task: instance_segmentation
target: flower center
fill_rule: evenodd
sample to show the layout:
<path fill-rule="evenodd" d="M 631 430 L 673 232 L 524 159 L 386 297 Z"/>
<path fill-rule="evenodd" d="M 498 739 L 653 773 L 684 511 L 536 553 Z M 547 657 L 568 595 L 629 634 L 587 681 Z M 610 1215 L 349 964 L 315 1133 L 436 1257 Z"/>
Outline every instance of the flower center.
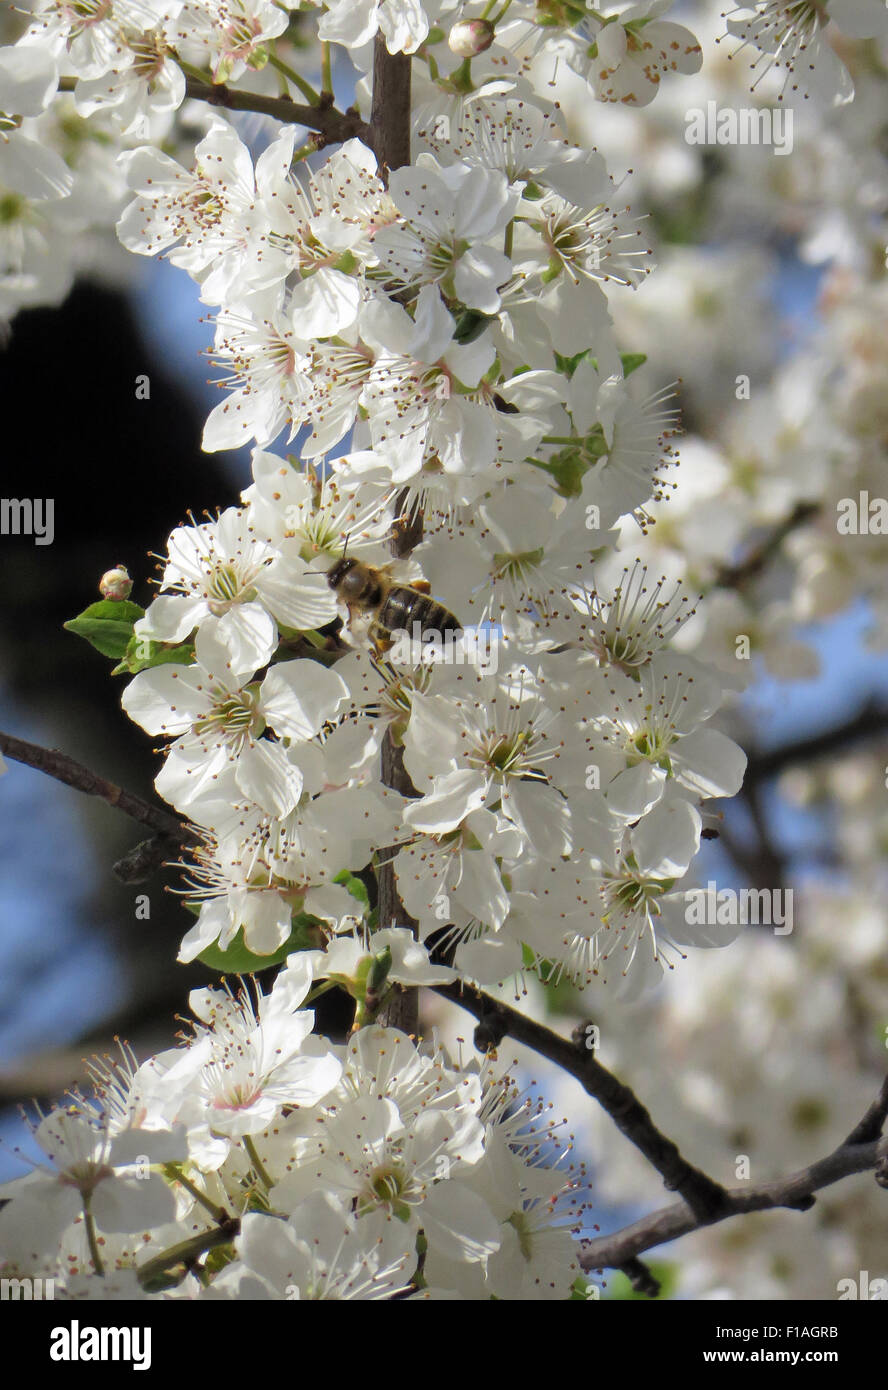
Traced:
<path fill-rule="evenodd" d="M 210 609 L 214 616 L 222 616 L 234 603 L 251 601 L 255 596 L 255 590 L 245 586 L 243 576 L 233 563 L 224 563 L 216 566 L 209 576 L 206 589 Z"/>
<path fill-rule="evenodd" d="M 363 1206 L 365 1210 L 382 1205 L 389 1208 L 393 1216 L 402 1221 L 408 1220 L 410 1212 L 408 1203 L 405 1199 L 409 1186 L 407 1175 L 399 1165 L 389 1162 L 374 1169 L 369 1176 L 363 1203 L 359 1199 L 359 1210 Z"/>
<path fill-rule="evenodd" d="M 520 1251 L 526 1262 L 531 1260 L 533 1253 L 533 1246 L 530 1232 L 525 1212 L 515 1211 L 507 1219 L 508 1224 L 512 1225 L 516 1232 Z"/>
<path fill-rule="evenodd" d="M 520 777 L 526 774 L 529 767 L 529 756 L 535 740 L 533 731 L 521 730 L 509 734 L 491 733 L 485 736 L 468 756 L 468 761 L 473 765 L 487 768 L 497 781 L 503 781 L 510 777 Z"/>
<path fill-rule="evenodd" d="M 520 582 L 526 580 L 528 576 L 544 559 L 545 551 L 543 547 L 524 552 L 506 553 L 496 553 L 493 558 L 495 578 L 512 580 Z"/>
<path fill-rule="evenodd" d="M 258 710 L 256 694 L 248 689 L 235 696 L 223 696 L 213 707 L 209 714 L 195 724 L 194 733 L 198 736 L 208 735 L 229 745 L 235 751 L 242 749 L 245 745 L 264 732 L 265 724 Z"/>
<path fill-rule="evenodd" d="M 72 37 L 95 24 L 99 23 L 108 18 L 111 12 L 111 0 L 74 0 L 74 3 L 66 4 L 61 7 L 62 14 L 66 16 L 72 28 Z"/>
<path fill-rule="evenodd" d="M 601 889 L 605 907 L 603 915 L 606 920 L 613 912 L 623 917 L 646 916 L 659 916 L 661 911 L 658 900 L 668 888 L 668 882 L 637 877 L 630 872 L 621 877 L 608 877 Z"/>

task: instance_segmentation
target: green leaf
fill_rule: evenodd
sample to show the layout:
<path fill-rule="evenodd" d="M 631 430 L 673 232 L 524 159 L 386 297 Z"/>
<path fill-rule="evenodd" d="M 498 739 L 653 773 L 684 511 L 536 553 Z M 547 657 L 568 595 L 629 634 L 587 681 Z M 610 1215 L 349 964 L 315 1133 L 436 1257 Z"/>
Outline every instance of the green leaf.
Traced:
<path fill-rule="evenodd" d="M 457 320 L 453 336 L 455 341 L 463 344 L 471 342 L 478 338 L 487 326 L 497 316 L 491 316 L 473 309 L 466 309 Z"/>
<path fill-rule="evenodd" d="M 146 669 L 163 664 L 192 664 L 194 657 L 194 650 L 192 642 L 175 645 L 159 643 L 133 634 L 119 664 L 112 670 L 111 675 L 134 674 Z"/>
<path fill-rule="evenodd" d="M 127 600 L 111 600 L 103 599 L 91 605 L 76 617 L 63 624 L 64 628 L 85 639 L 104 656 L 118 659 L 122 658 L 133 635 L 133 624 L 144 615 L 144 610 L 138 605 Z"/>
<path fill-rule="evenodd" d="M 268 955 L 257 955 L 245 945 L 243 927 L 239 931 L 233 942 L 226 950 L 221 950 L 215 943 L 199 955 L 198 959 L 216 973 L 228 975 L 240 975 L 257 973 L 281 962 L 289 955 L 302 950 L 319 949 L 322 944 L 318 918 L 301 913 L 294 916 L 291 934 L 276 951 Z"/>

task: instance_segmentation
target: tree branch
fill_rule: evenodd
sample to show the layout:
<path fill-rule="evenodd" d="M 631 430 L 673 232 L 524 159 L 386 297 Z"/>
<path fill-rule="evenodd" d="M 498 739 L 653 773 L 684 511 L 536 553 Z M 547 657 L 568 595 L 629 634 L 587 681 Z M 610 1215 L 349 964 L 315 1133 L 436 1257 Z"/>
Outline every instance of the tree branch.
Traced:
<path fill-rule="evenodd" d="M 787 536 L 813 518 L 820 510 L 819 504 L 812 502 L 800 502 L 787 517 L 776 525 L 743 559 L 732 565 L 721 566 L 717 571 L 712 587 L 739 589 L 759 575 L 778 550 Z"/>
<path fill-rule="evenodd" d="M 668 1190 L 679 1192 L 685 1200 L 681 1208 L 690 1212 L 701 1225 L 725 1215 L 730 1198 L 726 1189 L 684 1159 L 676 1145 L 657 1128 L 648 1111 L 633 1092 L 595 1059 L 582 1028 L 576 1030 L 573 1041 L 567 1040 L 506 1004 L 458 982 L 450 985 L 437 986 L 435 991 L 473 1014 L 480 1021 L 473 1040 L 480 1051 L 498 1046 L 506 1034 L 554 1063 L 576 1079 L 610 1116 L 620 1130 L 660 1173 Z M 628 1264 L 636 1252 L 632 1251 L 620 1264 Z"/>
<path fill-rule="evenodd" d="M 247 111 L 269 116 L 286 124 L 297 124 L 315 132 L 322 137 L 319 148 L 328 143 L 340 143 L 356 136 L 369 144 L 369 127 L 355 110 L 351 109 L 343 113 L 324 100 L 319 105 L 295 103 L 286 95 L 274 97 L 232 88 L 222 84 L 205 83 L 186 75 L 185 93 L 186 97 L 230 110 Z M 63 76 L 58 84 L 61 91 L 76 91 L 77 79 Z"/>
<path fill-rule="evenodd" d="M 204 84 L 189 76 L 186 80 L 186 96 L 231 110 L 250 111 L 269 116 L 287 124 L 298 124 L 321 135 L 324 143 L 340 143 L 356 136 L 370 145 L 370 129 L 355 110 L 343 113 L 328 104 L 312 105 L 293 102 L 288 96 L 272 97 L 230 88 L 223 84 Z"/>
<path fill-rule="evenodd" d="M 873 1102 L 861 1120 L 844 1141 L 844 1146 L 855 1146 L 874 1142 L 881 1137 L 888 1115 L 888 1077 L 886 1077 L 878 1096 Z"/>
<path fill-rule="evenodd" d="M 19 739 L 0 730 L 0 751 L 12 760 L 31 767 L 89 796 L 97 796 L 132 819 L 152 830 L 156 835 L 176 844 L 192 839 L 194 833 L 189 825 L 175 816 L 131 793 L 93 772 L 67 754 Z"/>
<path fill-rule="evenodd" d="M 378 925 L 382 928 L 393 926 L 409 927 L 416 936 L 417 923 L 406 911 L 398 893 L 392 861 L 397 849 L 387 849 L 380 854 L 377 873 L 378 891 Z M 419 989 L 394 985 L 380 1013 L 379 1022 L 384 1026 L 398 1028 L 409 1034 L 417 1034 L 419 1026 Z M 381 779 L 383 784 L 407 796 L 416 796 L 416 790 L 404 768 L 402 750 L 392 742 L 391 730 L 387 730 L 382 746 L 381 763 Z"/>
<path fill-rule="evenodd" d="M 788 766 L 807 763 L 832 754 L 850 745 L 870 739 L 888 735 L 888 710 L 876 700 L 870 700 L 862 706 L 857 714 L 845 722 L 816 734 L 780 745 L 772 749 L 750 752 L 745 779 L 746 783 L 760 782 L 776 776 Z"/>
<path fill-rule="evenodd" d="M 888 1139 L 879 1139 L 888 1113 L 888 1082 L 887 1078 L 878 1097 L 851 1135 L 828 1156 L 786 1177 L 756 1186 L 735 1187 L 727 1191 L 728 1207 L 720 1213 L 704 1221 L 695 1215 L 685 1201 L 650 1214 L 617 1232 L 588 1241 L 579 1262 L 585 1271 L 630 1267 L 642 1252 L 706 1226 L 740 1215 L 778 1208 L 809 1210 L 815 1203 L 814 1193 L 856 1173 L 881 1169 L 888 1161 Z"/>
<path fill-rule="evenodd" d="M 384 37 L 380 32 L 375 39 L 371 117 L 367 141 L 377 157 L 381 177 L 387 181 L 387 174 L 411 161 L 411 59 L 408 54 L 389 54 Z M 411 927 L 415 934 L 417 925 L 406 912 L 398 894 L 392 862 L 395 853 L 393 849 L 381 856 L 378 872 L 378 920 L 380 926 L 398 925 Z M 419 1026 L 418 990 L 394 987 L 380 1015 L 380 1022 L 387 1026 L 397 1027 L 409 1034 L 416 1034 Z M 381 771 L 382 783 L 407 796 L 415 796 L 416 792 L 404 768 L 402 750 L 394 744 L 389 730 L 382 745 Z M 394 554 L 403 556 L 409 549 L 409 536 L 405 545 L 405 529 L 397 524 L 393 527 L 391 547 Z"/>
<path fill-rule="evenodd" d="M 748 810 L 756 846 L 748 852 L 745 868 L 751 884 L 759 888 L 777 889 L 782 887 L 786 880 L 787 868 L 784 858 L 770 832 L 766 807 L 763 801 L 761 784 L 754 779 L 745 778 L 740 795 Z M 732 844 L 730 840 L 725 842 L 730 851 Z M 736 853 L 739 848 L 735 843 L 733 847 Z"/>
<path fill-rule="evenodd" d="M 405 53 L 392 54 L 388 52 L 384 36 L 380 32 L 375 38 L 371 118 L 367 141 L 377 157 L 382 177 L 410 162 L 411 154 L 411 57 Z"/>
<path fill-rule="evenodd" d="M 652 1298 L 658 1297 L 661 1290 L 660 1282 L 648 1267 L 640 1260 L 636 1258 L 627 1262 L 620 1270 L 628 1279 L 634 1291 Z"/>

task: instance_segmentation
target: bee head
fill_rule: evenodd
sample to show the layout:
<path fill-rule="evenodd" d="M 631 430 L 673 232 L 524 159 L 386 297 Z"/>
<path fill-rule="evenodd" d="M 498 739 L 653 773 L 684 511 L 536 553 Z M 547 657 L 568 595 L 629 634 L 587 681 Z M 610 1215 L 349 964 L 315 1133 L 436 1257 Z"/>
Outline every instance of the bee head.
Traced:
<path fill-rule="evenodd" d="M 360 596 L 365 584 L 365 578 L 359 566 L 359 562 L 352 558 L 343 557 L 329 571 L 327 577 L 329 586 L 335 590 L 339 590 L 344 598 L 352 598 Z"/>

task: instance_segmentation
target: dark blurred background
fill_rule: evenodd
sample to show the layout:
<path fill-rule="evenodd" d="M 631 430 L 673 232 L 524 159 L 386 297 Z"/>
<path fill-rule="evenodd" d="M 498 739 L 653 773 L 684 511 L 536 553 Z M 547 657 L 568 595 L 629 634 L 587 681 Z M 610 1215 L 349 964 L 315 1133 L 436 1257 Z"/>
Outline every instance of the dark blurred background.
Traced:
<path fill-rule="evenodd" d="M 106 569 L 123 563 L 134 580 L 132 600 L 147 607 L 168 534 L 192 512 L 196 518 L 237 502 L 250 477 L 248 450 L 207 456 L 199 448 L 203 423 L 217 397 L 205 353 L 213 333 L 190 279 L 164 262 L 139 263 L 125 290 L 82 281 L 60 308 L 22 312 L 0 354 L 0 398 L 3 402 L 2 496 L 54 498 L 53 544 L 36 545 L 32 536 L 0 536 L 0 730 L 73 756 L 97 774 L 162 807 L 151 785 L 160 764 L 151 739 L 119 707 L 123 680 L 109 676 L 114 664 L 62 625 L 100 597 L 96 585 Z M 190 920 L 179 898 L 165 890 L 179 883 L 177 871 L 162 866 L 144 882 L 127 884 L 114 875 L 113 865 L 150 834 L 120 812 L 9 758 L 0 785 L 0 1136 L 11 1145 L 24 1137 L 14 1102 L 55 1099 L 84 1076 L 82 1057 L 110 1049 L 119 1033 L 141 1058 L 173 1043 L 191 989 L 216 979 L 204 966 L 176 964 L 178 946 Z M 319 1023 L 335 1034 L 343 1012 L 331 998 L 319 1012 Z M 0 1177 L 21 1169 L 0 1146 Z M 146 375 L 150 385 L 147 399 L 135 388 Z M 147 894 L 149 918 L 135 913 Z"/>
<path fill-rule="evenodd" d="M 123 562 L 135 580 L 133 600 L 147 605 L 155 562 L 147 552 L 163 551 L 166 538 L 188 508 L 197 513 L 236 501 L 241 482 L 231 460 L 201 454 L 202 410 L 181 380 L 181 369 L 139 336 L 134 304 L 128 296 L 94 284 L 79 284 L 61 308 L 20 313 L 0 359 L 4 423 L 2 485 L 4 497 L 54 497 L 54 541 L 40 547 L 28 536 L 0 537 L 0 727 L 19 736 L 62 749 L 102 775 L 151 800 L 157 764 L 150 739 L 120 709 L 121 680 L 109 678 L 111 663 L 61 625 L 99 597 L 96 584 L 106 568 Z M 3 1099 L 29 1078 L 38 1094 L 65 1084 L 77 1060 L 63 1053 L 43 1071 L 38 1054 L 79 1036 L 85 1044 L 110 1038 L 118 1018 L 152 1047 L 168 1042 L 189 988 L 206 978 L 206 971 L 174 964 L 183 925 L 181 903 L 161 890 L 170 873 L 157 873 L 145 884 L 127 886 L 114 877 L 111 865 L 145 836 L 140 827 L 103 803 L 9 761 L 0 809 L 0 1064 L 8 1071 L 13 1058 L 38 1053 L 30 1078 L 16 1070 L 3 1081 Z M 140 892 L 150 895 L 150 919 L 135 919 L 135 898 Z M 136 398 L 136 377 L 149 376 L 149 399 Z"/>

